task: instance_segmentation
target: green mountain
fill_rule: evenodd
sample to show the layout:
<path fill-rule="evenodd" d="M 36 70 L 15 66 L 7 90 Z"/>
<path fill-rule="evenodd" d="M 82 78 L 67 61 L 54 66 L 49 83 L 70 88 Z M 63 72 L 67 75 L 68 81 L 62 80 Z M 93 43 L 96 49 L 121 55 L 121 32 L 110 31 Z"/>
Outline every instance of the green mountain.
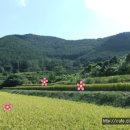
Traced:
<path fill-rule="evenodd" d="M 42 36 L 30 34 L 22 35 L 11 35 L 0 38 L 0 70 L 14 70 L 19 67 L 23 71 L 27 71 L 28 67 L 31 71 L 35 68 L 39 69 L 50 66 L 50 68 L 57 65 L 58 64 L 63 65 L 67 67 L 73 67 L 77 64 L 84 61 L 100 59 L 106 59 L 110 57 L 117 56 L 121 56 L 129 53 L 130 51 L 130 32 L 124 32 L 126 33 L 121 33 L 116 35 L 103 38 L 95 39 L 72 40 L 67 40 L 55 37 L 46 36 Z"/>

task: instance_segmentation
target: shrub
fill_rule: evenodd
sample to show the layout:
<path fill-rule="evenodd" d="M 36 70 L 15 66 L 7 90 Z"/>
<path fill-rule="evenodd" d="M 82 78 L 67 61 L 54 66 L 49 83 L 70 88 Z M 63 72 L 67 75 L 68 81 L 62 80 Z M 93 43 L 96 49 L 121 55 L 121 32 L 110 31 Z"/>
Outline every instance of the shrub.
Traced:
<path fill-rule="evenodd" d="M 4 87 L 14 87 L 18 85 L 22 85 L 24 82 L 24 78 L 22 76 L 13 74 L 14 75 L 11 75 L 8 77 L 7 78 L 2 84 L 1 86 Z"/>
<path fill-rule="evenodd" d="M 0 84 L 0 89 L 2 89 L 3 88 Z"/>
<path fill-rule="evenodd" d="M 56 81 L 56 74 L 55 76 L 54 72 L 52 72 L 50 73 L 48 78 L 50 83 L 52 83 Z"/>

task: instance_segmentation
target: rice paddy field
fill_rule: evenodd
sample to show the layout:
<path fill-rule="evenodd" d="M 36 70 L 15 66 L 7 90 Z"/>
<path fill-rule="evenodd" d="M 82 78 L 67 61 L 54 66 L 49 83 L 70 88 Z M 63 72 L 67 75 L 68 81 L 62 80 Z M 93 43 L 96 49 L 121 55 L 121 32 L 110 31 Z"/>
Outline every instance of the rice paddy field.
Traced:
<path fill-rule="evenodd" d="M 109 106 L 100 106 L 92 104 L 64 100 L 62 99 L 57 99 L 44 97 L 28 96 L 26 95 L 12 94 L 5 92 L 0 91 L 0 107 L 1 105 L 0 112 L 0 130 L 130 130 L 130 125 L 102 125 L 102 118 L 105 117 L 121 117 L 123 118 L 130 117 L 130 109 L 121 108 L 117 108 Z M 1 106 L 6 103 L 10 103 L 13 105 L 13 109 L 9 111 L 4 111 L 2 107 Z"/>
<path fill-rule="evenodd" d="M 19 89 L 24 90 L 52 90 L 56 91 L 54 90 L 65 91 L 77 91 L 76 84 L 60 84 L 56 83 L 54 84 L 48 84 L 47 87 L 45 87 L 41 86 L 41 84 L 25 85 L 14 87 L 5 87 L 5 89 L 16 89 L 21 90 Z M 103 84 L 98 83 L 97 85 L 97 83 L 93 84 L 86 84 L 85 91 L 130 91 L 130 82 L 126 82 L 124 83 L 103 83 L 105 84 L 101 83 Z"/>

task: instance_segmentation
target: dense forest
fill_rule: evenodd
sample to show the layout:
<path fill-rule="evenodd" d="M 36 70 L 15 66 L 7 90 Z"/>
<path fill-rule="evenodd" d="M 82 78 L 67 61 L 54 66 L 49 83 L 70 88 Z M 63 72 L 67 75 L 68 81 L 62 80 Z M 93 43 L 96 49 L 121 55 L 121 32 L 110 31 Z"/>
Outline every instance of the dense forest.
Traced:
<path fill-rule="evenodd" d="M 89 74 L 97 76 L 98 75 L 108 75 L 120 73 L 127 73 L 126 68 L 128 69 L 129 64 L 128 63 L 129 56 L 127 56 L 129 52 L 130 48 L 130 32 L 126 32 L 128 33 L 121 33 L 116 35 L 103 38 L 95 39 L 72 40 L 67 40 L 59 38 L 47 36 L 40 36 L 31 34 L 21 35 L 11 35 L 0 38 L 0 72 L 4 73 L 7 72 L 14 72 L 12 73 L 20 72 L 24 72 L 45 71 L 43 70 L 49 71 L 53 71 L 60 68 L 62 70 L 72 70 L 79 69 L 81 70 L 83 75 L 87 75 Z M 127 57 L 126 60 L 125 59 L 126 55 Z"/>

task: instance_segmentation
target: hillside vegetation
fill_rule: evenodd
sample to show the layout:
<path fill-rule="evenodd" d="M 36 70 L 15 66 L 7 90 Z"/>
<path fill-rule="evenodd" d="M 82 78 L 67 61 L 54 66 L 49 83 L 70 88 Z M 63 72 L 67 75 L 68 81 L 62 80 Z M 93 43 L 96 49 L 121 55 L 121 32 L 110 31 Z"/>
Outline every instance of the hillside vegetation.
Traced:
<path fill-rule="evenodd" d="M 117 56 L 122 56 L 128 54 L 128 53 L 130 49 L 130 33 L 128 32 L 127 32 L 104 38 L 94 39 L 72 40 L 67 40 L 59 38 L 47 36 L 42 36 L 30 34 L 22 35 L 11 35 L 0 38 L 0 72 L 17 72 L 22 71 L 20 72 L 27 71 L 52 70 L 57 66 L 62 66 L 67 69 L 73 69 L 88 61 L 101 61 L 105 59 L 109 59 L 110 57 Z"/>

